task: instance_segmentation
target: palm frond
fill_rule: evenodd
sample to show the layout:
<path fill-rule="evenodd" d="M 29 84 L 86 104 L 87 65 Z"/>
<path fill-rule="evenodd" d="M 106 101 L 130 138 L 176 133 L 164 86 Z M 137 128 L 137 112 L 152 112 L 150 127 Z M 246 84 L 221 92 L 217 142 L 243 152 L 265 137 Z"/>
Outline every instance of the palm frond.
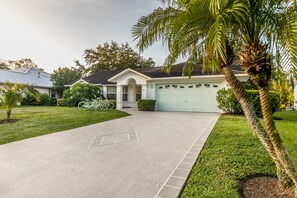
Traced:
<path fill-rule="evenodd" d="M 137 24 L 133 26 L 132 31 L 132 35 L 134 38 L 134 40 L 139 40 L 137 46 L 138 47 L 140 51 L 142 51 L 149 46 L 158 41 L 163 40 L 161 41 L 166 41 L 167 35 L 169 33 L 169 29 L 172 23 L 172 22 L 175 18 L 181 11 L 177 9 L 172 7 L 170 7 L 163 9 L 164 8 L 159 8 L 153 11 L 152 13 L 147 16 L 142 16 L 139 20 Z"/>
<path fill-rule="evenodd" d="M 278 20 L 275 20 L 275 23 L 278 24 L 273 31 L 274 31 L 274 38 L 273 42 L 274 42 L 276 47 L 280 52 L 280 62 L 285 71 L 289 71 L 297 68 L 297 15 L 296 8 L 295 6 L 287 8 L 284 12 L 275 14 Z"/>

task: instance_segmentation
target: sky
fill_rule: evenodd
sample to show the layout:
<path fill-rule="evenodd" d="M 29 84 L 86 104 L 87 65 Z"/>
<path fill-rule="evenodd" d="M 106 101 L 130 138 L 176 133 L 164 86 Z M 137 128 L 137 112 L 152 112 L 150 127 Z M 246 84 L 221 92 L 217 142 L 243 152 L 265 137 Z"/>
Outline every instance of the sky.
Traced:
<path fill-rule="evenodd" d="M 1 26 L 0 37 L 0 59 L 9 60 L 17 60 L 23 58 L 30 58 L 38 65 L 46 71 L 51 72 L 59 67 L 69 67 L 75 65 L 74 60 L 79 60 L 83 62 L 83 53 L 85 49 L 96 48 L 97 44 L 102 44 L 106 42 L 115 41 L 119 43 L 129 43 L 131 47 L 135 49 L 136 42 L 132 39 L 131 29 L 141 16 L 149 14 L 155 9 L 163 5 L 157 0 L 0 0 L 0 22 Z M 145 58 L 152 57 L 157 65 L 162 65 L 167 55 L 167 50 L 160 42 L 148 49 L 142 54 Z"/>

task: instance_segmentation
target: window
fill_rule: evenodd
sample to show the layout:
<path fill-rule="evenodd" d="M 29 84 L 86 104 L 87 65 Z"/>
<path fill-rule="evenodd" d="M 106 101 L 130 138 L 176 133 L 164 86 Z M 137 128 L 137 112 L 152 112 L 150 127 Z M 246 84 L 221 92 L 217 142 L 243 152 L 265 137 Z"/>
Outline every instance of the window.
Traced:
<path fill-rule="evenodd" d="M 179 86 L 175 85 L 172 85 L 173 88 L 177 88 Z"/>
<path fill-rule="evenodd" d="M 193 88 L 193 85 L 191 85 L 187 88 Z"/>
<path fill-rule="evenodd" d="M 158 89 L 163 89 L 163 86 L 159 86 Z"/>
<path fill-rule="evenodd" d="M 128 101 L 128 86 L 123 86 L 123 101 Z"/>
<path fill-rule="evenodd" d="M 205 87 L 210 88 L 210 84 L 204 84 Z"/>
<path fill-rule="evenodd" d="M 116 100 L 116 86 L 108 86 L 107 89 L 107 99 L 112 100 Z"/>
<path fill-rule="evenodd" d="M 165 89 L 171 88 L 170 87 L 170 85 L 165 85 Z"/>
<path fill-rule="evenodd" d="M 213 85 L 214 88 L 218 88 L 218 85 L 214 84 Z"/>
<path fill-rule="evenodd" d="M 180 88 L 184 88 L 184 86 L 180 85 Z"/>
<path fill-rule="evenodd" d="M 54 93 L 52 93 L 51 96 L 51 98 L 56 98 L 56 94 Z"/>
<path fill-rule="evenodd" d="M 196 88 L 202 87 L 201 86 L 201 84 L 196 84 Z"/>
<path fill-rule="evenodd" d="M 141 86 L 136 86 L 136 101 L 140 100 L 142 96 L 142 86 L 140 85 Z"/>

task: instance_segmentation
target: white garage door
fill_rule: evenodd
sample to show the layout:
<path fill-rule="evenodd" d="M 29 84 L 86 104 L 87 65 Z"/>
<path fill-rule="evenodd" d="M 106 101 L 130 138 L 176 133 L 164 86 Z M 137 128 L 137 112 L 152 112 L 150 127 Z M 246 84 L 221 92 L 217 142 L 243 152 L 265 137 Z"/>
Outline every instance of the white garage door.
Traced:
<path fill-rule="evenodd" d="M 220 112 L 217 106 L 216 98 L 217 92 L 221 87 L 221 83 L 201 83 L 197 84 L 162 84 L 156 85 L 156 90 L 157 110 L 164 111 L 184 111 L 205 112 Z"/>

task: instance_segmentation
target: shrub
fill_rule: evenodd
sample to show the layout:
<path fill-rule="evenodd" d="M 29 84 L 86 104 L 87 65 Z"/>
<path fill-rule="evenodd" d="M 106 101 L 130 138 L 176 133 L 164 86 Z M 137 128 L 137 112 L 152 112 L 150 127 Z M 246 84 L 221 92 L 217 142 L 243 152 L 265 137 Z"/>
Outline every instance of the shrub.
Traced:
<path fill-rule="evenodd" d="M 72 89 L 68 89 L 63 92 L 63 99 L 65 99 L 67 104 L 67 106 L 75 106 L 81 101 L 87 100 L 91 100 L 97 98 L 104 98 L 101 90 L 99 87 L 91 84 L 85 83 L 77 83 L 70 88 Z M 65 100 L 63 103 L 65 104 Z"/>
<path fill-rule="evenodd" d="M 241 107 L 239 103 L 234 94 L 232 89 L 222 89 L 218 91 L 217 96 L 218 108 L 227 113 L 238 114 L 243 114 L 242 108 Z M 259 91 L 257 90 L 248 90 L 246 91 L 251 101 L 254 105 L 255 110 L 258 117 L 262 117 L 261 105 L 260 102 Z M 280 102 L 280 97 L 278 93 L 273 91 L 270 91 L 270 99 L 272 110 L 273 114 L 274 113 L 278 110 L 279 110 Z"/>
<path fill-rule="evenodd" d="M 218 108 L 227 113 L 237 114 L 241 114 L 243 113 L 241 107 L 234 94 L 232 90 L 230 89 L 222 89 L 217 92 L 217 96 L 216 99 L 218 103 Z"/>
<path fill-rule="evenodd" d="M 57 100 L 56 98 L 52 98 L 47 94 L 41 94 L 40 96 L 40 100 L 39 105 L 48 106 L 56 106 L 57 104 Z"/>
<path fill-rule="evenodd" d="M 251 101 L 254 105 L 257 116 L 262 117 L 262 113 L 260 101 L 259 91 L 257 90 L 248 90 L 247 92 Z M 278 109 L 279 111 L 280 103 L 280 96 L 277 92 L 273 91 L 270 91 L 269 97 L 270 95 L 270 100 L 272 111 L 272 113 L 275 113 Z"/>
<path fill-rule="evenodd" d="M 156 100 L 144 99 L 140 99 L 141 100 L 138 100 L 137 104 L 139 112 L 140 111 L 155 111 L 156 105 Z"/>
<path fill-rule="evenodd" d="M 52 98 L 47 94 L 39 94 L 39 101 L 37 101 L 36 97 L 31 95 L 28 93 L 26 93 L 22 98 L 22 102 L 21 100 L 22 105 L 34 105 L 51 106 L 56 106 L 57 104 L 57 100 L 56 98 Z"/>
<path fill-rule="evenodd" d="M 57 102 L 57 106 L 62 106 L 69 107 L 73 106 L 69 103 L 69 100 L 65 99 L 58 99 Z"/>
<path fill-rule="evenodd" d="M 115 108 L 116 110 L 116 100 L 107 100 L 112 104 L 114 110 Z"/>
<path fill-rule="evenodd" d="M 22 98 L 21 100 L 21 104 L 24 105 L 31 105 L 31 106 L 35 105 L 39 105 L 39 103 L 36 99 L 36 97 L 28 93 L 25 93 Z"/>

